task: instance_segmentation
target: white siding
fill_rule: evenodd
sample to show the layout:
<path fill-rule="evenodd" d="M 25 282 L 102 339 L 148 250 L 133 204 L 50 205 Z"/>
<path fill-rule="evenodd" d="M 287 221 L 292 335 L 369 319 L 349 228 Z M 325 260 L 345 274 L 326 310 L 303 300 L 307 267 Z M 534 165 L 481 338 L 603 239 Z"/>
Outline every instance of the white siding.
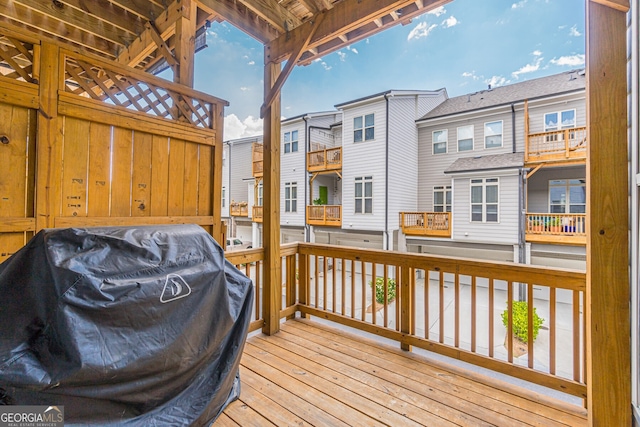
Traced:
<path fill-rule="evenodd" d="M 350 230 L 369 230 L 384 231 L 385 207 L 385 141 L 386 135 L 385 131 L 386 115 L 384 99 L 380 99 L 368 104 L 345 109 L 343 115 L 343 160 L 342 185 L 343 223 L 342 228 Z M 369 214 L 355 213 L 355 177 L 373 176 L 373 213 Z M 353 125 L 354 117 L 367 115 L 374 113 L 374 140 L 365 141 L 354 143 L 353 132 Z"/>
<path fill-rule="evenodd" d="M 229 141 L 230 148 L 226 160 L 228 166 L 230 170 L 228 187 L 227 188 L 229 204 L 231 201 L 240 202 L 248 202 L 246 182 L 244 180 L 252 178 L 252 144 L 257 141 L 261 141 L 261 136 L 259 139 L 255 138 L 248 138 L 239 140 Z"/>
<path fill-rule="evenodd" d="M 223 146 L 223 153 L 222 176 L 222 186 L 224 190 L 224 199 L 222 204 L 221 213 L 221 217 L 225 218 L 229 218 L 229 205 L 230 201 L 229 192 L 230 187 L 229 185 L 230 179 L 229 158 L 229 147 L 226 143 Z"/>
<path fill-rule="evenodd" d="M 305 202 L 306 198 L 305 189 L 305 181 L 307 175 L 305 169 L 305 151 L 306 141 L 305 122 L 301 119 L 294 121 L 283 123 L 281 130 L 280 153 L 281 151 L 280 209 L 281 219 L 281 225 L 294 226 L 305 226 Z M 288 182 L 297 182 L 297 207 L 296 212 L 285 212 L 285 184 Z M 298 130 L 298 152 L 284 153 L 284 133 Z"/>
<path fill-rule="evenodd" d="M 453 181 L 453 204 L 452 208 L 453 222 L 452 240 L 482 243 L 507 244 L 518 244 L 518 199 L 519 195 L 518 184 L 519 179 L 517 174 L 506 175 L 498 173 L 492 174 L 487 172 L 473 177 L 476 178 L 499 178 L 499 221 L 495 223 L 491 222 L 483 223 L 471 221 L 470 190 L 470 176 L 455 177 Z"/>

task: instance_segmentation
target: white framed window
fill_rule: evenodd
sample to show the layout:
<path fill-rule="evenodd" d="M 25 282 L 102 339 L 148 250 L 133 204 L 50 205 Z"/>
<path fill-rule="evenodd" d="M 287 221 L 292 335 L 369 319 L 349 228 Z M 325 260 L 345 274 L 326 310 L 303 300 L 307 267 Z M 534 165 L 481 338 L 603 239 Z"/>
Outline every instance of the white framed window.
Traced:
<path fill-rule="evenodd" d="M 297 212 L 297 182 L 285 182 L 285 212 Z"/>
<path fill-rule="evenodd" d="M 362 116 L 354 117 L 354 142 L 359 142 L 373 140 L 375 133 L 374 118 L 374 114 L 373 113 Z"/>
<path fill-rule="evenodd" d="M 263 183 L 262 181 L 258 184 L 257 191 L 257 205 L 259 206 L 263 206 Z"/>
<path fill-rule="evenodd" d="M 222 190 L 222 207 L 224 208 L 226 204 L 226 189 L 223 185 Z"/>
<path fill-rule="evenodd" d="M 499 182 L 498 178 L 486 178 L 484 179 L 470 179 L 471 201 L 471 222 L 499 222 Z"/>
<path fill-rule="evenodd" d="M 355 213 L 372 213 L 372 204 L 373 200 L 372 191 L 372 176 L 367 176 L 363 177 L 355 177 Z"/>
<path fill-rule="evenodd" d="M 474 133 L 474 125 L 465 125 L 457 128 L 457 146 L 458 152 L 464 151 L 468 151 L 473 150 L 474 146 L 474 141 L 473 137 Z"/>
<path fill-rule="evenodd" d="M 559 180 L 549 180 L 549 213 L 586 213 L 586 179 L 561 179 Z"/>
<path fill-rule="evenodd" d="M 448 129 L 433 131 L 432 137 L 433 145 L 433 154 L 439 154 L 446 153 L 447 151 Z"/>
<path fill-rule="evenodd" d="M 497 121 L 493 122 L 488 122 L 484 124 L 484 128 L 485 148 L 493 148 L 502 147 L 503 121 Z"/>
<path fill-rule="evenodd" d="M 549 113 L 544 114 L 544 131 L 547 132 L 576 127 L 576 110 L 574 109 L 562 111 Z"/>
<path fill-rule="evenodd" d="M 451 212 L 451 203 L 452 197 L 451 186 L 434 186 L 433 208 L 434 212 Z"/>
<path fill-rule="evenodd" d="M 297 152 L 298 150 L 298 130 L 293 131 L 284 133 L 284 153 Z"/>

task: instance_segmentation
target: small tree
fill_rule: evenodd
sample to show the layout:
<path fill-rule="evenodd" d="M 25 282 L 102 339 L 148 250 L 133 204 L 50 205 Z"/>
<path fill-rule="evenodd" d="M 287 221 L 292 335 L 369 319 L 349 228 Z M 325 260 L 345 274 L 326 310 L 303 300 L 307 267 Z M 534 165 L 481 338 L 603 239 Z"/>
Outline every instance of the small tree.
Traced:
<path fill-rule="evenodd" d="M 512 305 L 512 310 L 513 332 L 514 336 L 524 343 L 528 343 L 528 305 L 526 301 L 515 301 Z M 533 341 L 536 339 L 544 319 L 538 316 L 535 307 L 533 309 Z M 508 331 L 508 310 L 504 310 L 501 316 L 503 324 Z"/>
<path fill-rule="evenodd" d="M 384 283 L 384 277 L 376 277 L 375 286 L 375 298 L 377 303 L 383 304 L 385 303 L 384 296 L 385 298 Z M 387 278 L 387 302 L 391 302 L 395 300 L 396 296 L 396 281 L 391 278 Z M 369 281 L 369 286 L 372 286 L 372 281 Z"/>

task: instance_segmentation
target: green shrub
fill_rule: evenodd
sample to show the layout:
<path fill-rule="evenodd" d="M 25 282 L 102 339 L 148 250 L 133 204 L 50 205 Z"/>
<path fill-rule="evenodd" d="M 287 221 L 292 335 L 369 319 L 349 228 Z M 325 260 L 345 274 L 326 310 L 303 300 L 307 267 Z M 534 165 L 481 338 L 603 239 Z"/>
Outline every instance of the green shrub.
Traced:
<path fill-rule="evenodd" d="M 514 301 L 512 305 L 513 333 L 518 339 L 524 343 L 528 343 L 528 305 L 526 301 Z M 535 307 L 533 309 L 533 339 L 536 339 L 544 319 L 538 316 Z M 508 329 L 508 309 L 502 312 L 502 321 L 504 326 Z"/>
<path fill-rule="evenodd" d="M 384 304 L 384 277 L 376 277 L 376 288 L 375 286 L 376 302 Z M 391 278 L 387 278 L 387 302 L 391 302 L 395 300 L 396 296 L 396 281 Z M 369 286 L 372 286 L 372 281 L 369 281 Z"/>

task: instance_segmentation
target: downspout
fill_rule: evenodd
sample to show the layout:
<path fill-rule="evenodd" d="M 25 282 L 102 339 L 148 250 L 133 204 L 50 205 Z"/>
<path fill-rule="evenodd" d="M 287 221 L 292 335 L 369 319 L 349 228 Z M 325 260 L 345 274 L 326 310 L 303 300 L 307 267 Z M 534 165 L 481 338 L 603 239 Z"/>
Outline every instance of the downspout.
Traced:
<path fill-rule="evenodd" d="M 386 101 L 385 134 L 385 229 L 384 227 L 386 250 L 390 250 L 390 240 L 388 228 L 389 214 L 389 182 L 388 184 L 389 176 L 389 92 L 384 95 Z"/>
<path fill-rule="evenodd" d="M 521 166 L 519 170 L 518 179 L 518 257 L 518 263 L 523 264 L 526 262 L 525 251 L 524 216 L 524 197 L 525 195 L 524 188 L 526 184 L 526 177 L 524 174 L 524 170 Z M 511 103 L 512 121 L 512 152 L 517 153 L 516 140 L 516 117 L 515 104 Z M 525 301 L 526 289 L 526 285 L 520 282 L 518 292 L 518 301 Z"/>
<path fill-rule="evenodd" d="M 304 197 L 305 204 L 304 207 L 304 222 L 305 238 L 305 242 L 310 243 L 310 227 L 307 221 L 307 201 L 309 186 L 309 175 L 307 171 L 308 166 L 307 163 L 308 152 L 310 151 L 310 132 L 311 130 L 308 124 L 308 116 L 304 115 L 303 119 L 305 123 L 305 136 L 306 140 L 305 142 L 304 165 L 305 186 Z"/>

